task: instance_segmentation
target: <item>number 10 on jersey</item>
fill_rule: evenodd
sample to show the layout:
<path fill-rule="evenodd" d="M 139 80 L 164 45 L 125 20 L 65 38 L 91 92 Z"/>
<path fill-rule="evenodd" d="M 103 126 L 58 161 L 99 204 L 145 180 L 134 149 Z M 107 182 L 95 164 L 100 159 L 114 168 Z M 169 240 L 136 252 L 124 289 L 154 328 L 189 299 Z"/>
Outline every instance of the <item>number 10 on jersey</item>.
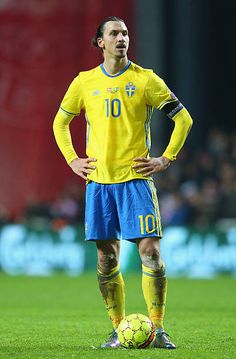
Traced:
<path fill-rule="evenodd" d="M 115 118 L 118 118 L 121 114 L 121 101 L 119 99 L 115 98 L 113 99 L 105 99 L 106 107 L 106 117 L 110 117 L 111 116 Z"/>

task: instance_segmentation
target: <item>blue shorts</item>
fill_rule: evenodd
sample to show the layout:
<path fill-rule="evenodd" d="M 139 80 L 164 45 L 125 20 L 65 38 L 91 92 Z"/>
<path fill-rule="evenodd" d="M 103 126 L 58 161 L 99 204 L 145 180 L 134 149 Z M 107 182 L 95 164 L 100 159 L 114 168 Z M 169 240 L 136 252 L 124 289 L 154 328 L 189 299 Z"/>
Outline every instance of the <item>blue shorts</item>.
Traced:
<path fill-rule="evenodd" d="M 162 237 L 161 223 L 158 203 L 156 189 L 152 180 L 146 180 L 138 179 L 122 183 L 114 184 L 102 184 L 91 182 L 87 184 L 86 193 L 85 228 L 86 240 L 95 240 L 124 239 L 133 242 L 138 238 L 153 237 Z"/>

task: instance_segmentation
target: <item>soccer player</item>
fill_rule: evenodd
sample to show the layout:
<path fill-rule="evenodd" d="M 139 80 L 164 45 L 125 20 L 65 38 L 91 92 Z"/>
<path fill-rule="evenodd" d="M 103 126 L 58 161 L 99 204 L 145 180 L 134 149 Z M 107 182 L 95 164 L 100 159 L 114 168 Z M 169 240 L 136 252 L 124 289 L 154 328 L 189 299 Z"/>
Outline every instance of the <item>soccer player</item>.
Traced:
<path fill-rule="evenodd" d="M 149 316 L 156 328 L 155 347 L 170 349 L 176 348 L 164 330 L 163 321 L 166 302 L 167 282 L 164 263 L 160 255 L 160 240 L 162 236 L 161 223 L 155 186 L 152 179 L 152 175 L 168 168 L 177 155 L 184 143 L 193 122 L 188 112 L 177 98 L 168 88 L 162 79 L 150 70 L 142 68 L 129 60 L 127 54 L 129 43 L 128 29 L 122 19 L 115 17 L 108 17 L 100 24 L 92 44 L 101 50 L 104 60 L 102 64 L 88 71 L 83 71 L 74 79 L 64 97 L 55 118 L 53 127 L 56 141 L 68 164 L 75 173 L 87 181 L 86 190 L 85 229 L 87 241 L 96 241 L 98 260 L 97 273 L 100 290 L 114 330 L 107 341 L 101 347 L 118 347 L 117 327 L 125 314 L 125 290 L 119 262 L 120 240 L 127 240 L 137 244 L 142 264 L 142 286 Z M 174 127 L 169 143 L 161 157 L 150 157 L 151 138 L 150 133 L 150 120 L 154 108 L 164 111 L 166 115 L 174 121 Z M 84 109 L 87 125 L 86 159 L 79 157 L 73 147 L 69 126 L 72 119 Z"/>

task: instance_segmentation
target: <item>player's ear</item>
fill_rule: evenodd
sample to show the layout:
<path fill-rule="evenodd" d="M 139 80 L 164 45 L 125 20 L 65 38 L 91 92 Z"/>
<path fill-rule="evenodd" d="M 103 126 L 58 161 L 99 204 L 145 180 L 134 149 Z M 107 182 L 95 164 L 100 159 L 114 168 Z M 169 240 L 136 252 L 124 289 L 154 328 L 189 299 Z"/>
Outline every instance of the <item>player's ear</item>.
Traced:
<path fill-rule="evenodd" d="M 98 37 L 100 38 L 97 38 L 97 43 L 99 48 L 100 47 L 102 49 L 104 49 L 104 42 L 102 37 Z"/>

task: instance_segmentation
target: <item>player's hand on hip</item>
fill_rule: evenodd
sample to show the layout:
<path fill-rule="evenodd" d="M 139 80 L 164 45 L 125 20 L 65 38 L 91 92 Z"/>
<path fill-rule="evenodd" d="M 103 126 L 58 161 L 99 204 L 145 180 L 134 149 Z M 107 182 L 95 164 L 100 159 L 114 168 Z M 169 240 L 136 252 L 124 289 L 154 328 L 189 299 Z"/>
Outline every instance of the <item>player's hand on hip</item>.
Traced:
<path fill-rule="evenodd" d="M 98 161 L 94 158 L 76 158 L 78 159 L 74 159 L 69 165 L 72 169 L 74 173 L 75 173 L 84 179 L 87 180 L 87 175 L 91 173 L 97 167 L 90 163 Z"/>
<path fill-rule="evenodd" d="M 171 162 L 172 161 L 163 156 L 160 157 L 153 157 L 149 158 L 141 157 L 134 158 L 134 162 L 138 162 L 131 167 L 136 170 L 136 172 L 141 174 L 146 177 L 152 174 L 160 172 L 168 168 Z"/>

